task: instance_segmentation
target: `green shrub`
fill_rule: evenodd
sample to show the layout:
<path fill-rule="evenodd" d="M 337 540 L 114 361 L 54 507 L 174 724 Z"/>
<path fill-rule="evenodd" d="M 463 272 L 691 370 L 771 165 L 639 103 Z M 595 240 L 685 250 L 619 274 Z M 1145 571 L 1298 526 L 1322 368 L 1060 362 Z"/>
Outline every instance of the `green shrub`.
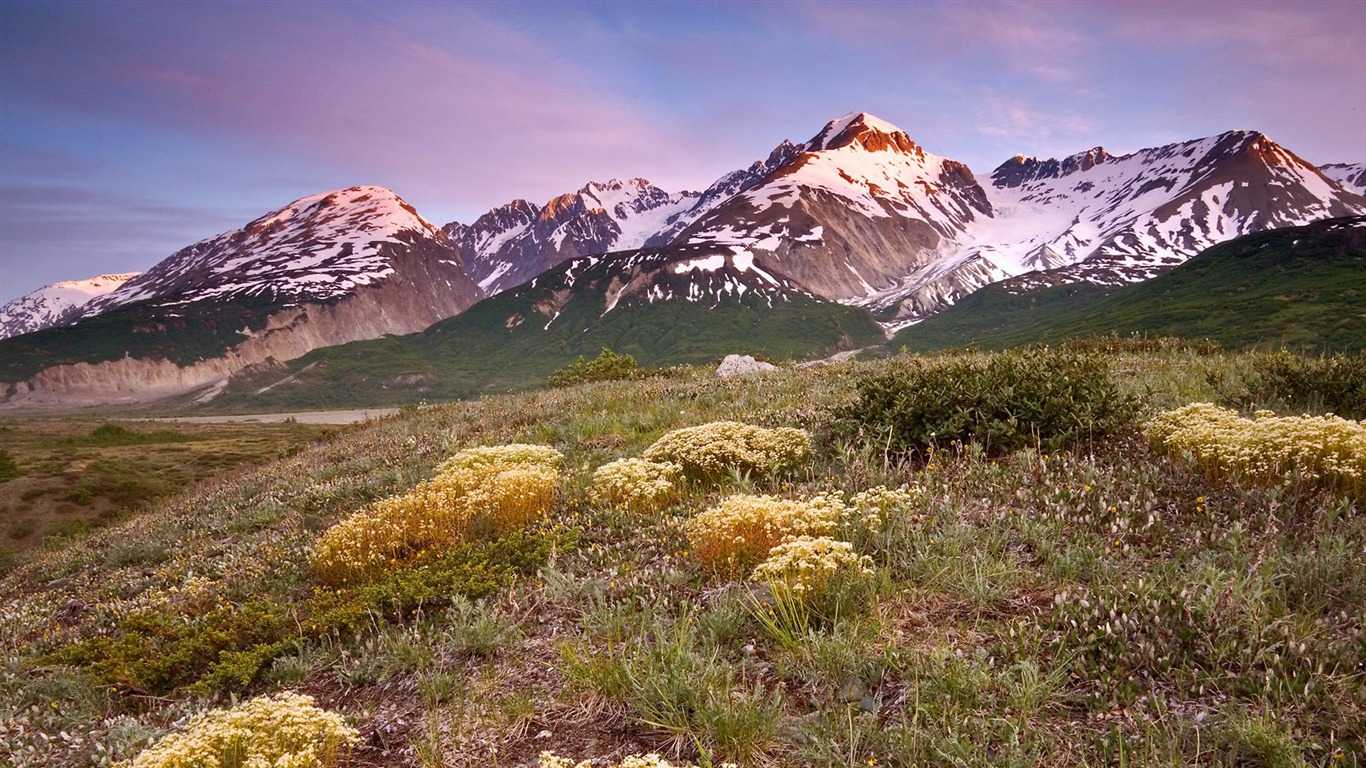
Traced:
<path fill-rule="evenodd" d="M 864 378 L 857 384 L 858 401 L 836 412 L 842 428 L 877 448 L 897 453 L 916 452 L 956 442 L 975 442 L 990 454 L 1003 454 L 1036 444 L 1048 452 L 1117 430 L 1135 418 L 1136 402 L 1120 393 L 1105 363 L 1098 357 L 1061 350 L 1035 348 L 1000 353 L 986 359 L 956 358 L 937 360 L 915 359 L 901 369 Z"/>
<path fill-rule="evenodd" d="M 607 347 L 603 347 L 599 355 L 591 361 L 586 361 L 581 355 L 572 365 L 557 370 L 550 375 L 548 382 L 551 387 L 562 387 L 591 382 L 640 378 L 644 372 L 638 365 L 634 357 L 628 354 L 617 354 Z"/>
<path fill-rule="evenodd" d="M 4 482 L 22 476 L 22 472 L 12 454 L 6 449 L 0 448 L 0 482 Z"/>
<path fill-rule="evenodd" d="M 1350 419 L 1366 419 L 1366 354 L 1312 358 L 1283 351 L 1259 356 L 1253 360 L 1253 372 L 1248 395 L 1252 405 L 1259 405 L 1284 412 L 1311 413 L 1331 413 Z"/>
<path fill-rule="evenodd" d="M 1063 350 L 1080 353 L 1131 354 L 1148 354 L 1168 352 L 1188 352 L 1206 356 L 1218 354 L 1222 349 L 1219 342 L 1207 339 L 1196 340 L 1173 337 L 1147 337 L 1135 335 L 1126 337 L 1113 335 L 1097 337 L 1069 337 L 1061 343 Z"/>

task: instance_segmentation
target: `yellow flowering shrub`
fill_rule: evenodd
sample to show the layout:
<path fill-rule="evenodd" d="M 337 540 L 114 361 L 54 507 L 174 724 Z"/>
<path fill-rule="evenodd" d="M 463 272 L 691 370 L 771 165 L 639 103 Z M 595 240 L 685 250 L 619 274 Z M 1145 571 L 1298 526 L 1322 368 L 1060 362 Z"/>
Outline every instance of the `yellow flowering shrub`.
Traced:
<path fill-rule="evenodd" d="M 513 444 L 464 450 L 439 466 L 435 478 L 418 484 L 409 492 L 372 503 L 326 531 L 313 548 L 312 567 L 323 582 L 336 585 L 365 581 L 393 568 L 408 565 L 428 553 L 449 550 L 473 536 L 505 534 L 532 523 L 553 505 L 558 492 L 558 467 L 564 460 L 559 451 L 543 446 Z"/>
<path fill-rule="evenodd" d="M 325 583 L 340 584 L 366 580 L 397 565 L 406 563 L 422 552 L 453 547 L 463 539 L 471 517 L 467 495 L 426 482 L 418 485 L 409 493 L 376 501 L 328 529 L 313 546 L 312 560 L 315 571 Z"/>
<path fill-rule="evenodd" d="M 679 465 L 668 462 L 656 462 L 645 459 L 627 458 L 604 464 L 595 471 L 588 491 L 589 497 L 595 503 L 622 507 L 637 511 L 666 506 L 678 496 L 678 481 L 683 470 Z"/>
<path fill-rule="evenodd" d="M 643 755 L 633 755 L 627 756 L 610 768 L 699 768 L 691 763 L 673 763 L 655 753 Z M 593 768 L 593 760 L 584 760 L 576 762 L 549 751 L 540 753 L 538 764 L 539 768 Z M 739 768 L 733 763 L 720 763 L 716 768 Z"/>
<path fill-rule="evenodd" d="M 1243 418 L 1233 411 L 1207 403 L 1197 403 L 1160 414 L 1145 425 L 1144 432 L 1152 442 L 1169 450 L 1190 453 L 1200 465 L 1213 472 L 1240 472 L 1272 479 L 1294 470 L 1307 479 L 1321 480 L 1360 492 L 1366 489 L 1366 424 L 1331 415 L 1287 417 L 1277 416 L 1268 411 L 1258 411 L 1252 419 Z"/>
<path fill-rule="evenodd" d="M 766 428 L 730 421 L 721 421 L 672 431 L 662 436 L 641 454 L 643 459 L 659 462 L 677 463 L 687 476 L 697 479 L 713 479 L 733 468 L 756 474 L 767 474 L 794 469 L 810 456 L 812 449 L 811 436 L 807 431 L 793 428 Z"/>
<path fill-rule="evenodd" d="M 475 532 L 502 535 L 526 526 L 537 519 L 553 505 L 558 491 L 558 473 L 552 468 L 542 465 L 523 465 L 507 466 L 489 475 L 483 483 L 467 495 L 466 501 L 470 516 L 469 521 Z"/>
<path fill-rule="evenodd" d="M 455 470 L 494 465 L 525 464 L 541 465 L 557 470 L 561 468 L 564 458 L 560 452 L 548 446 L 529 444 L 507 444 L 509 445 L 478 447 L 463 450 L 438 466 L 436 472 L 438 476 Z"/>
<path fill-rule="evenodd" d="M 714 572 L 732 576 L 746 573 L 765 558 L 773 547 L 789 539 L 804 535 L 827 535 L 835 532 L 839 526 L 841 510 L 832 505 L 814 505 L 805 501 L 787 500 L 765 495 L 732 495 L 718 505 L 698 514 L 685 524 L 685 531 L 693 555 L 703 567 Z"/>
<path fill-rule="evenodd" d="M 166 736 L 123 766 L 131 768 L 324 768 L 337 764 L 360 739 L 357 731 L 347 725 L 340 715 L 316 707 L 311 697 L 287 692 L 253 699 L 229 709 L 204 713 L 190 720 L 181 732 Z"/>
<path fill-rule="evenodd" d="M 764 560 L 753 570 L 752 579 L 766 583 L 773 589 L 782 589 L 800 598 L 819 599 L 838 581 L 863 579 L 873 574 L 871 557 L 858 555 L 850 543 L 823 536 L 798 536 L 775 546 Z"/>

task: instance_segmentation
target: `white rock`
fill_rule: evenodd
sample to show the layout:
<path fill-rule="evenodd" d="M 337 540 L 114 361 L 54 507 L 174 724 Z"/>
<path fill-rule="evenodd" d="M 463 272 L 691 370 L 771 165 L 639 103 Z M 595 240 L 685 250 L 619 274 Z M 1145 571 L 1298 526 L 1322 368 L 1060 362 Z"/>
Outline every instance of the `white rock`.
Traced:
<path fill-rule="evenodd" d="M 738 376 L 743 376 L 777 370 L 777 367 L 769 363 L 757 361 L 754 357 L 747 355 L 727 355 L 717 369 L 716 374 L 717 378 L 728 378 Z"/>

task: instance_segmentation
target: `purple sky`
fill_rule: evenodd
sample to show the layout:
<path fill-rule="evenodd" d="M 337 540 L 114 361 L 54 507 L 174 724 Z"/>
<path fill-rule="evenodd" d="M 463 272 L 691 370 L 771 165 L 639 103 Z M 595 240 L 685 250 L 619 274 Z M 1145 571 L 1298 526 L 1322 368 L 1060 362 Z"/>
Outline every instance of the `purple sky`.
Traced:
<path fill-rule="evenodd" d="M 1174 2 L 714 3 L 79 2 L 0 2 L 0 303 L 57 280 L 145 269 L 187 244 L 235 227 L 304 195 L 356 184 L 388 185 L 436 223 L 465 221 L 519 196 L 539 203 L 590 181 L 641 176 L 668 190 L 703 188 L 721 174 L 762 157 L 781 139 L 806 140 L 828 120 L 853 110 L 866 110 L 900 126 L 930 152 L 961 160 L 983 175 L 1015 153 L 1056 157 L 1099 145 L 1118 153 L 1239 128 L 1261 130 L 1313 163 L 1366 161 L 1366 5 L 1361 2 Z"/>

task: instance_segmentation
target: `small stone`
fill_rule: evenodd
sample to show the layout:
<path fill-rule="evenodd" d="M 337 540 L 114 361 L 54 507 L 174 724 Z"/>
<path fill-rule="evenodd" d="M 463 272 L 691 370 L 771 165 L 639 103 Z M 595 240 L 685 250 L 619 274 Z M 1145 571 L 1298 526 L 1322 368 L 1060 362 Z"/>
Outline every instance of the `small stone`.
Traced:
<path fill-rule="evenodd" d="M 868 692 L 865 684 L 856 677 L 850 676 L 841 684 L 840 695 L 842 700 L 847 703 L 852 703 L 859 702 L 866 697 Z"/>
<path fill-rule="evenodd" d="M 859 702 L 859 709 L 864 712 L 872 714 L 875 714 L 879 711 L 880 707 L 877 701 L 870 695 L 864 695 Z"/>

